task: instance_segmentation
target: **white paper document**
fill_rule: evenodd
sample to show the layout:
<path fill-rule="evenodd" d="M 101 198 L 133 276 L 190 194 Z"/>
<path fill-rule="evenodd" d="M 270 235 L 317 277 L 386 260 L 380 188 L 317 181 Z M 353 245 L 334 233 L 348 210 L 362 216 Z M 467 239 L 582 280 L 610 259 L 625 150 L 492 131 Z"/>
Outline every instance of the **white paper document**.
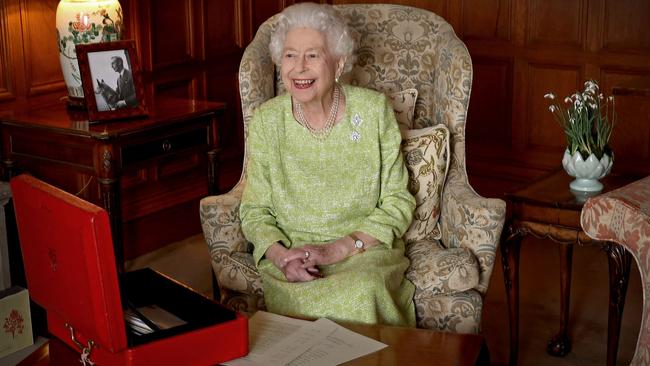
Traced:
<path fill-rule="evenodd" d="M 249 320 L 249 355 L 223 364 L 229 366 L 282 366 L 286 365 L 297 366 L 327 366 L 336 365 L 382 349 L 387 345 L 351 331 L 327 319 L 321 319 L 314 321 L 299 320 L 258 310 Z"/>

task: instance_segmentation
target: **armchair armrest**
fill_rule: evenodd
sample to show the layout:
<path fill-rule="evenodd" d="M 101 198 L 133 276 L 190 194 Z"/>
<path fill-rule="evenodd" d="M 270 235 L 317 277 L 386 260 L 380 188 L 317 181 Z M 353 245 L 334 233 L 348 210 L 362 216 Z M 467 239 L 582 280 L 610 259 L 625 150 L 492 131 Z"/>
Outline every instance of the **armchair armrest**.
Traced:
<path fill-rule="evenodd" d="M 234 252 L 250 252 L 247 242 L 241 230 L 241 223 L 239 215 L 239 208 L 242 194 L 244 188 L 244 184 L 240 183 L 229 192 L 225 194 L 205 197 L 200 202 L 200 218 L 204 236 L 213 260 L 219 263 L 226 257 L 230 256 Z"/>
<path fill-rule="evenodd" d="M 446 183 L 442 199 L 440 223 L 442 234 L 441 242 L 447 247 L 465 247 L 471 250 L 478 259 L 480 271 L 477 290 L 484 294 L 487 290 L 494 263 L 501 232 L 505 223 L 506 207 L 505 201 L 499 199 L 485 198 L 477 194 L 465 179 L 459 179 L 460 176 L 450 177 Z"/>
<path fill-rule="evenodd" d="M 581 225 L 586 234 L 593 239 L 612 241 L 622 245 L 633 256 L 638 267 L 641 278 L 644 298 L 640 331 L 631 365 L 647 365 L 650 361 L 650 304 L 647 300 L 649 296 L 648 278 L 650 278 L 650 176 L 623 187 L 589 199 L 584 205 L 581 212 Z"/>
<path fill-rule="evenodd" d="M 239 214 L 239 208 L 245 183 L 242 179 L 231 191 L 223 195 L 209 196 L 202 199 L 200 203 L 200 218 L 205 239 L 210 253 L 211 263 L 220 291 L 221 297 L 220 301 L 231 308 L 247 312 L 257 309 L 264 309 L 263 293 L 260 275 L 255 265 L 252 254 L 252 247 L 245 238 L 242 232 Z"/>
<path fill-rule="evenodd" d="M 613 241 L 625 246 L 632 254 L 643 254 L 648 252 L 642 248 L 650 243 L 650 176 L 620 188 L 589 199 L 583 207 L 581 214 L 581 225 L 586 234 L 594 239 Z"/>

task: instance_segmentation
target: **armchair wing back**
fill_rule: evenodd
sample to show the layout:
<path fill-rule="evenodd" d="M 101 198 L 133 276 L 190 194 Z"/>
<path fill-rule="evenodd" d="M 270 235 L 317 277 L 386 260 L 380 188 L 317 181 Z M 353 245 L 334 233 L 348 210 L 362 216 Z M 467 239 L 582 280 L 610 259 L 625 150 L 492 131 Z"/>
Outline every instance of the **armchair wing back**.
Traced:
<path fill-rule="evenodd" d="M 441 241 L 421 244 L 415 255 L 426 258 L 429 252 L 455 248 L 466 248 L 478 269 L 478 281 L 471 289 L 454 290 L 449 285 L 449 277 L 461 271 L 463 256 L 456 251 L 450 267 L 444 255 L 431 256 L 431 263 L 410 268 L 409 278 L 419 275 L 419 271 L 430 277 L 440 275 L 437 284 L 416 289 L 417 326 L 457 332 L 479 332 L 483 297 L 487 290 L 495 259 L 496 250 L 505 217 L 505 204 L 502 200 L 482 198 L 468 184 L 465 161 L 465 127 L 472 82 L 472 63 L 467 49 L 444 19 L 426 10 L 406 6 L 382 4 L 335 5 L 335 7 L 349 22 L 357 42 L 356 60 L 350 73 L 344 75 L 342 81 L 388 93 L 411 88 L 418 89 L 418 98 L 415 107 L 413 129 L 441 124 L 446 125 L 450 132 L 450 163 L 443 192 L 440 217 Z M 239 183 L 228 194 L 203 198 L 201 205 L 201 218 L 223 304 L 245 311 L 263 308 L 263 293 L 260 279 L 250 255 L 251 249 L 240 231 L 238 214 L 239 200 L 246 181 L 245 166 Z M 245 136 L 255 108 L 267 100 L 285 91 L 269 55 L 268 46 L 276 18 L 272 17 L 260 26 L 254 39 L 245 51 L 240 66 L 239 79 Z"/>

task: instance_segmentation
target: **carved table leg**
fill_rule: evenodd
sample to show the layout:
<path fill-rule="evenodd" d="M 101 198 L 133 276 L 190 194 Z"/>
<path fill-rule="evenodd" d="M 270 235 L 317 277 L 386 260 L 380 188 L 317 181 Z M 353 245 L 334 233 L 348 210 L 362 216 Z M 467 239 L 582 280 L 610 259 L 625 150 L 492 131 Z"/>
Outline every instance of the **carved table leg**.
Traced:
<path fill-rule="evenodd" d="M 3 169 L 3 173 L 2 176 L 3 180 L 8 182 L 12 178 L 16 175 L 15 166 L 13 160 L 9 159 L 4 159 L 2 162 Z"/>
<path fill-rule="evenodd" d="M 607 361 L 607 366 L 615 366 L 616 362 L 622 317 L 627 289 L 632 257 L 624 248 L 624 247 L 614 243 L 604 243 L 603 250 L 608 254 L 610 296 L 609 297 L 608 324 Z"/>
<path fill-rule="evenodd" d="M 120 191 L 120 183 L 115 173 L 115 169 L 117 164 L 112 150 L 112 146 L 108 145 L 103 145 L 99 151 L 99 157 L 101 162 L 98 179 L 100 189 L 100 193 L 103 207 L 108 213 L 110 222 L 115 254 L 116 266 L 119 275 L 124 272 L 125 259 L 124 252 L 122 232 L 122 225 Z"/>
<path fill-rule="evenodd" d="M 510 346 L 509 365 L 513 366 L 517 364 L 519 343 L 518 333 L 519 329 L 519 268 L 520 246 L 523 233 L 519 231 L 512 226 L 509 227 L 508 234 L 503 241 L 501 247 L 502 262 L 505 286 L 507 295 L 510 331 Z"/>
<path fill-rule="evenodd" d="M 570 309 L 570 295 L 572 271 L 572 265 L 573 243 L 560 243 L 559 249 L 561 266 L 560 277 L 561 294 L 560 325 L 560 331 L 548 341 L 547 348 L 547 353 L 554 356 L 562 357 L 568 354 L 571 349 L 571 342 L 568 336 L 568 324 Z"/>
<path fill-rule="evenodd" d="M 211 141 L 212 148 L 207 152 L 208 164 L 208 195 L 215 195 L 219 193 L 219 163 L 221 146 L 221 142 L 223 138 L 223 134 L 219 133 L 219 124 L 216 117 L 211 119 L 210 127 Z"/>
<path fill-rule="evenodd" d="M 208 178 L 208 195 L 215 195 L 219 193 L 218 181 L 219 163 L 219 150 L 215 149 L 215 150 L 208 151 L 207 155 L 208 159 L 208 170 L 207 174 Z"/>
<path fill-rule="evenodd" d="M 122 230 L 121 207 L 119 197 L 119 188 L 116 180 L 112 179 L 99 179 L 100 187 L 100 191 L 103 207 L 108 213 L 111 226 L 111 231 L 113 240 L 116 264 L 118 273 L 124 272 L 124 261 L 125 263 L 122 235 Z"/>

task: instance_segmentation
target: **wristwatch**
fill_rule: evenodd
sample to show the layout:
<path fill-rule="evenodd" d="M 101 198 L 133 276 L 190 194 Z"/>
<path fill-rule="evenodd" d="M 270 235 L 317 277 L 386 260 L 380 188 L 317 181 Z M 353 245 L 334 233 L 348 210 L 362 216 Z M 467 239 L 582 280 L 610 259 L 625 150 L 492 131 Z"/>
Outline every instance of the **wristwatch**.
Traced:
<path fill-rule="evenodd" d="M 354 248 L 360 253 L 364 252 L 365 250 L 365 243 L 354 234 L 352 233 L 348 235 L 354 240 Z"/>

